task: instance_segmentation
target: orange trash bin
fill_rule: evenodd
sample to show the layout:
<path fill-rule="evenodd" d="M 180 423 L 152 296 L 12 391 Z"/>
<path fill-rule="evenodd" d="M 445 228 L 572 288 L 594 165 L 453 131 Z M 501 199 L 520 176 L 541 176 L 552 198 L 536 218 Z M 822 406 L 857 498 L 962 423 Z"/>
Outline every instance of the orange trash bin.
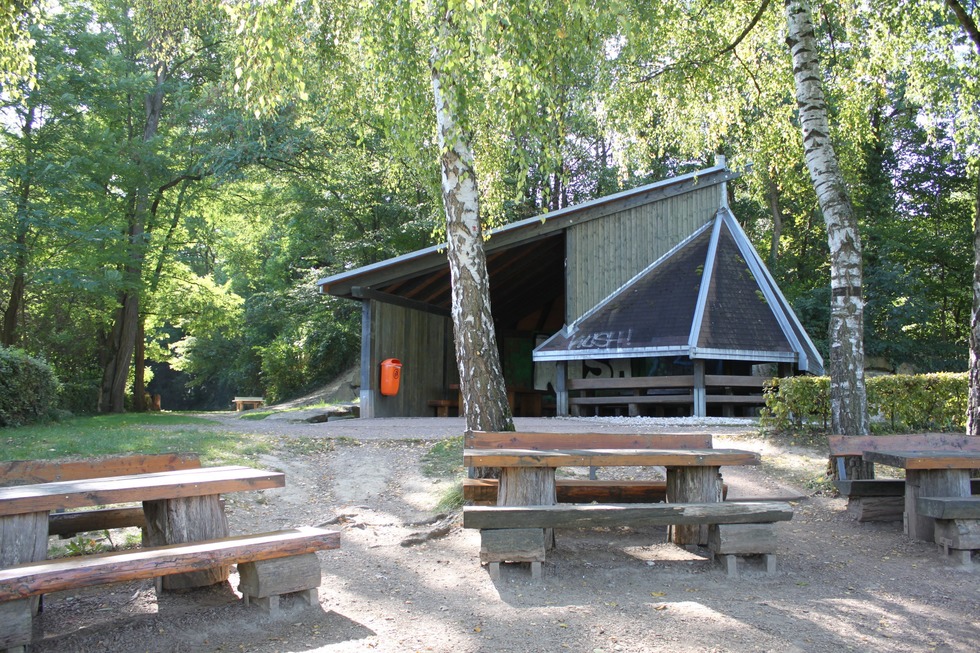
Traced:
<path fill-rule="evenodd" d="M 389 396 L 397 395 L 399 389 L 402 363 L 398 359 L 390 358 L 381 362 L 381 379 L 380 386 L 382 395 Z"/>

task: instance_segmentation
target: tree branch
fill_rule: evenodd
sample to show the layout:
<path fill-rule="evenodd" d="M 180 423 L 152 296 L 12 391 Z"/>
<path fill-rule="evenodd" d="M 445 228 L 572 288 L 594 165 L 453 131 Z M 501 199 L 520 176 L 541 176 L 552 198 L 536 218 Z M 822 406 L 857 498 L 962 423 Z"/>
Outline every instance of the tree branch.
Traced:
<path fill-rule="evenodd" d="M 971 16 L 958 0 L 946 0 L 946 5 L 950 8 L 969 37 L 973 41 L 977 48 L 978 53 L 980 53 L 980 30 Z"/>
<path fill-rule="evenodd" d="M 750 22 L 737 37 L 733 41 L 710 57 L 705 59 L 680 61 L 673 64 L 669 64 L 657 71 L 641 79 L 640 82 L 648 82 L 673 69 L 683 67 L 692 66 L 696 68 L 713 62 L 722 56 L 730 52 L 734 51 L 756 26 L 769 6 L 772 0 L 763 0 L 762 4 L 756 12 Z"/>

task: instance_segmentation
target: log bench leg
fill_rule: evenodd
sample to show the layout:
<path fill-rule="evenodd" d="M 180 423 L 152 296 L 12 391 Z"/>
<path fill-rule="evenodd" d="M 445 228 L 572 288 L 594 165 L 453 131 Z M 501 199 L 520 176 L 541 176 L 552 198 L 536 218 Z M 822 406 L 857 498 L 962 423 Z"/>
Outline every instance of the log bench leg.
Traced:
<path fill-rule="evenodd" d="M 0 650 L 9 653 L 25 653 L 31 641 L 32 631 L 32 599 L 20 599 L 12 601 L 0 603 Z"/>
<path fill-rule="evenodd" d="M 545 537 L 545 530 L 538 528 L 526 529 L 481 529 L 481 563 L 487 563 L 490 576 L 495 581 L 500 579 L 500 562 L 530 562 L 532 579 L 539 580 L 542 576 L 542 564 L 546 556 Z"/>
<path fill-rule="evenodd" d="M 319 560 L 315 552 L 288 557 L 238 564 L 240 580 L 239 589 L 242 593 L 245 604 L 249 605 L 254 602 L 263 612 L 275 616 L 279 611 L 279 596 L 291 593 L 298 593 L 303 601 L 309 606 L 319 605 L 317 590 L 321 582 L 321 569 Z"/>
<path fill-rule="evenodd" d="M 772 523 L 760 524 L 721 524 L 711 525 L 709 531 L 709 547 L 714 555 L 721 557 L 725 565 L 727 575 L 732 578 L 738 578 L 737 563 L 737 556 L 762 555 L 767 573 L 772 574 L 776 572 L 775 543 L 775 529 Z"/>

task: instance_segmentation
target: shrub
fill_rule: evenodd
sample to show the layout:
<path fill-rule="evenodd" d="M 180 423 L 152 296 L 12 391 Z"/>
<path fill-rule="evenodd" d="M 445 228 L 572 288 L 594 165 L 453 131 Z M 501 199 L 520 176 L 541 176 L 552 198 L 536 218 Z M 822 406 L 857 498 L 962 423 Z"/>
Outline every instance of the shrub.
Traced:
<path fill-rule="evenodd" d="M 9 426 L 18 426 L 49 419 L 56 408 L 59 389 L 59 383 L 51 369 L 45 362 L 32 357 L 18 349 L 0 347 L 0 427 Z"/>
<path fill-rule="evenodd" d="M 894 375 L 871 377 L 866 382 L 869 415 L 875 432 L 904 432 L 922 430 L 962 430 L 965 424 L 968 390 L 968 376 L 964 373 L 936 373 L 916 375 Z M 791 377 L 773 380 L 766 389 L 766 406 L 762 412 L 761 423 L 763 427 L 779 431 L 828 430 L 830 421 L 829 379 L 825 377 Z"/>

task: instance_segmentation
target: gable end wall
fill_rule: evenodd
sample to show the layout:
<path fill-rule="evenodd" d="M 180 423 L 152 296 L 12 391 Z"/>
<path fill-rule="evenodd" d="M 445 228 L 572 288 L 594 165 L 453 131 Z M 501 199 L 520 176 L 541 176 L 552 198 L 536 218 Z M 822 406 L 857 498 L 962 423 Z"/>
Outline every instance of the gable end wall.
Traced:
<path fill-rule="evenodd" d="M 585 221 L 569 228 L 567 234 L 567 278 L 566 325 L 571 323 L 619 288 L 699 228 L 713 219 L 722 202 L 722 185 L 716 184 L 681 195 L 622 211 L 597 220 Z"/>

